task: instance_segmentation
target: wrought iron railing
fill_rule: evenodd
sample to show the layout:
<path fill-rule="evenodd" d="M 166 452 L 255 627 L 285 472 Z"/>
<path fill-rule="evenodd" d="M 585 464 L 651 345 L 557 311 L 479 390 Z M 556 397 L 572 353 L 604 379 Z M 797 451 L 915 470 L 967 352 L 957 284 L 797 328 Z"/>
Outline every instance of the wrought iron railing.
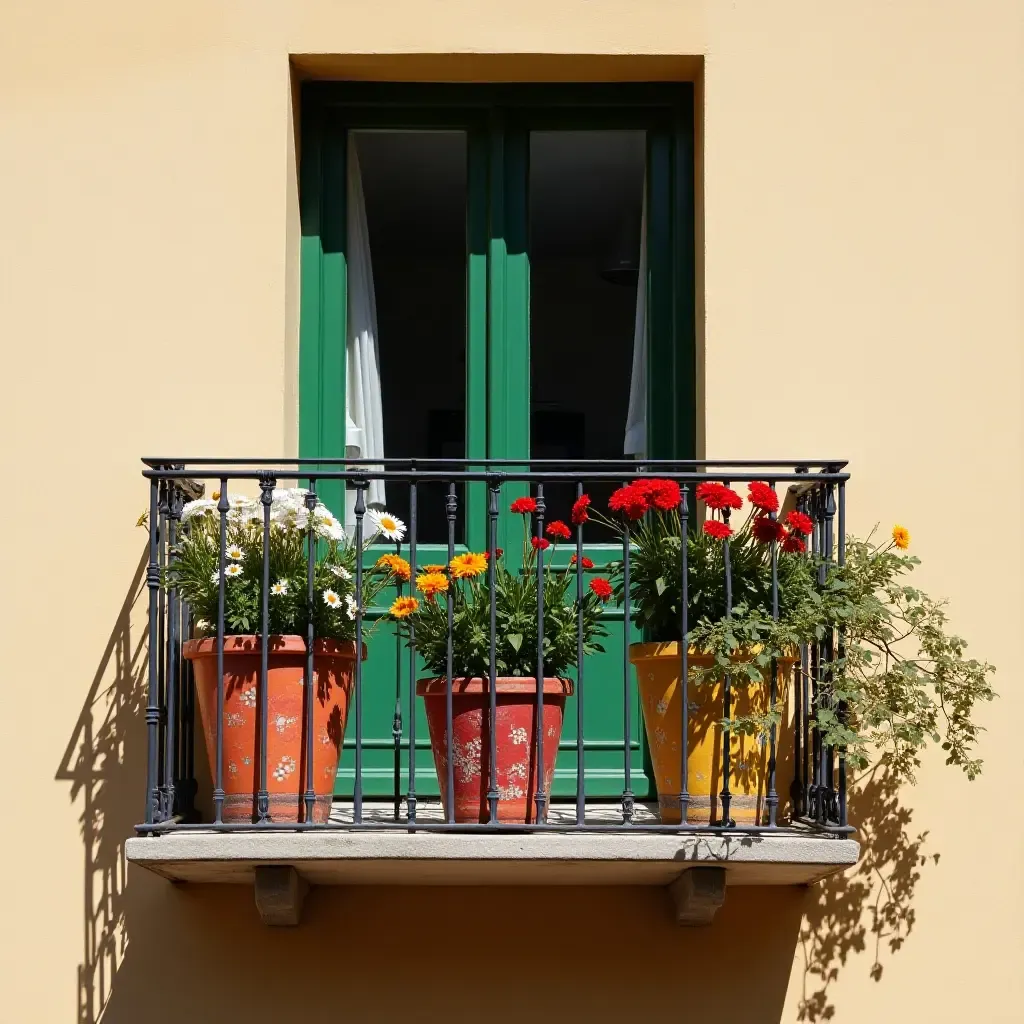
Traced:
<path fill-rule="evenodd" d="M 720 786 L 707 822 L 694 823 L 687 812 L 693 800 L 687 747 L 692 713 L 688 644 L 680 644 L 678 823 L 665 823 L 638 805 L 632 790 L 633 711 L 639 698 L 628 654 L 634 611 L 628 598 L 621 601 L 623 651 L 617 700 L 622 701 L 622 792 L 613 801 L 588 793 L 584 707 L 591 695 L 580 618 L 577 635 L 578 661 L 560 698 L 575 701 L 576 738 L 559 746 L 575 764 L 575 794 L 561 801 L 552 793 L 545 762 L 545 686 L 537 684 L 530 710 L 533 723 L 526 820 L 505 821 L 495 745 L 497 719 L 495 581 L 499 521 L 510 498 L 529 494 L 539 502 L 531 527 L 542 538 L 545 528 L 545 491 L 573 497 L 647 474 L 679 483 L 683 529 L 699 520 L 695 491 L 703 481 L 738 485 L 761 480 L 783 493 L 779 518 L 795 508 L 813 521 L 806 548 L 823 585 L 830 565 L 844 562 L 845 462 L 837 461 L 779 462 L 430 460 L 234 460 L 157 458 L 143 460 L 149 486 L 149 632 L 146 803 L 139 834 L 156 836 L 179 829 L 225 831 L 340 829 L 432 831 L 506 831 L 779 833 L 792 830 L 847 833 L 845 751 L 822 742 L 814 723 L 826 701 L 840 718 L 847 710 L 831 696 L 828 667 L 841 652 L 842 637 L 833 630 L 798 650 L 787 714 L 758 740 L 767 762 L 766 786 L 753 823 L 737 824 L 731 817 L 730 677 L 721 688 Z M 270 508 L 280 488 L 305 488 L 299 500 L 311 512 L 327 494 L 348 506 L 347 536 L 359 549 L 367 536 L 367 489 L 376 479 L 401 496 L 409 527 L 402 541 L 378 550 L 403 553 L 410 567 L 410 595 L 428 545 L 443 551 L 449 563 L 469 535 L 483 539 L 489 566 L 481 578 L 490 606 L 490 662 L 480 682 L 483 745 L 473 752 L 488 787 L 480 821 L 458 821 L 455 804 L 455 752 L 453 698 L 465 681 L 453 677 L 451 599 L 443 592 L 437 599 L 448 604 L 448 668 L 432 692 L 444 701 L 443 753 L 438 754 L 438 791 L 445 799 L 428 804 L 417 792 L 425 771 L 417 762 L 417 636 L 407 635 L 408 693 L 395 690 L 393 796 L 383 811 L 363 798 L 365 662 L 357 656 L 341 686 L 351 713 L 344 742 L 355 753 L 351 792 L 323 813 L 314 778 L 317 743 L 342 745 L 342 737 L 315 726 L 318 642 L 310 615 L 300 645 L 302 713 L 285 720 L 296 730 L 298 755 L 272 765 L 268 674 L 278 639 L 271 633 Z M 225 733 L 231 726 L 225 664 L 233 640 L 225 617 L 229 524 L 236 493 L 256 492 L 263 542 L 258 615 L 252 624 L 245 698 L 255 736 L 252 793 L 246 793 L 243 820 L 225 812 L 227 777 L 237 769 L 225 752 Z M 219 529 L 218 620 L 200 624 L 179 590 L 178 561 L 189 524 L 182 521 L 187 504 L 206 492 L 217 504 L 206 512 Z M 209 780 L 203 783 L 197 662 L 186 655 L 186 641 L 204 631 L 215 677 L 205 723 Z M 563 554 L 576 585 L 567 593 L 583 605 L 589 538 L 577 524 Z M 303 536 L 308 570 L 306 608 L 314 607 L 314 567 L 324 544 L 309 517 Z M 424 499 L 442 504 L 446 537 L 422 538 Z M 680 549 L 681 636 L 691 630 L 686 543 Z M 295 808 L 285 821 L 275 811 L 274 782 L 294 775 L 302 782 L 288 787 Z M 787 814 L 779 815 L 776 770 L 784 756 L 793 765 Z M 538 586 L 536 679 L 544 679 L 544 586 Z M 381 612 L 353 606 L 355 652 L 363 648 L 366 621 Z M 628 596 L 631 549 L 628 530 L 615 553 Z M 771 606 L 778 617 L 779 591 L 776 545 L 771 546 Z M 723 586 L 727 596 L 733 587 L 726 539 Z M 776 707 L 776 664 L 771 660 L 769 707 Z M 357 591 L 371 563 L 359 557 L 355 569 Z M 544 550 L 527 571 L 544 572 Z"/>

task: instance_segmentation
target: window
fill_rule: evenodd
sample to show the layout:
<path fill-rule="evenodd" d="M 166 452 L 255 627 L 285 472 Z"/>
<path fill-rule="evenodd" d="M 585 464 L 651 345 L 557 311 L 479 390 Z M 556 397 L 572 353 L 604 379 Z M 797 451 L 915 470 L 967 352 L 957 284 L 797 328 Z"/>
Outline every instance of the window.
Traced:
<path fill-rule="evenodd" d="M 669 458 L 694 457 L 694 380 L 692 88 L 688 85 L 538 86 L 373 85 L 311 84 L 303 95 L 300 454 L 315 458 L 357 453 L 410 459 L 427 457 L 607 459 L 632 454 Z M 611 609 L 607 654 L 587 661 L 587 795 L 619 796 L 622 788 L 622 655 L 621 610 Z M 364 677 L 366 795 L 391 796 L 393 753 L 392 725 L 396 696 L 408 708 L 409 665 L 395 641 L 390 659 L 382 628 Z M 443 559 L 447 535 L 440 483 L 421 489 L 417 502 L 418 562 Z M 485 546 L 485 493 L 475 483 L 459 491 L 457 531 L 458 544 L 480 551 Z M 638 701 L 633 700 L 634 793 L 647 796 Z M 352 341 L 364 327 L 373 335 L 380 378 L 375 393 L 369 386 L 367 353 Z M 554 797 L 575 792 L 575 755 L 570 750 L 556 774 Z M 426 743 L 417 767 L 417 792 L 437 792 Z M 572 496 L 553 485 L 546 495 L 550 517 L 566 518 Z M 500 545 L 514 551 L 522 528 L 517 517 L 502 516 Z M 389 485 L 386 504 L 405 519 L 408 489 Z M 588 537 L 588 553 L 599 566 L 611 556 L 605 536 Z M 351 754 L 339 769 L 339 794 L 351 778 Z M 324 498 L 341 508 L 346 496 L 338 491 Z M 573 723 L 568 721 L 563 743 L 573 746 Z M 416 735 L 426 741 L 425 722 L 419 720 Z"/>

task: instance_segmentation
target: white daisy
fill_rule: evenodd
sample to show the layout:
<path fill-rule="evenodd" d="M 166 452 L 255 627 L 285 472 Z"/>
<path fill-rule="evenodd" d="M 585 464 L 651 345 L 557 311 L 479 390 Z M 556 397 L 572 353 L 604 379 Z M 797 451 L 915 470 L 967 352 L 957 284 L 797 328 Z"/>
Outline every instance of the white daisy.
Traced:
<path fill-rule="evenodd" d="M 187 503 L 182 507 L 181 518 L 182 522 L 186 522 L 196 516 L 207 515 L 212 515 L 216 510 L 216 501 L 204 498 L 200 498 Z"/>
<path fill-rule="evenodd" d="M 346 613 L 350 619 L 354 620 L 356 616 L 357 605 L 352 595 L 346 595 L 345 601 L 346 605 Z"/>
<path fill-rule="evenodd" d="M 332 608 L 340 607 L 342 600 L 338 594 L 332 590 L 328 589 L 323 592 L 323 600 L 326 605 Z"/>
<path fill-rule="evenodd" d="M 271 585 L 271 593 L 274 595 L 286 595 L 288 592 L 288 584 L 287 580 L 280 580 Z"/>
<path fill-rule="evenodd" d="M 243 573 L 242 565 L 234 564 L 226 565 L 225 574 L 228 578 L 235 578 L 240 577 Z"/>
<path fill-rule="evenodd" d="M 404 537 L 406 528 L 405 523 L 385 510 L 367 509 L 366 516 L 374 528 L 375 532 L 392 541 L 401 541 Z"/>
<path fill-rule="evenodd" d="M 235 544 L 233 545 L 229 545 L 226 550 L 226 557 L 231 560 L 236 561 L 240 561 L 244 558 L 244 553 L 239 545 Z"/>
<path fill-rule="evenodd" d="M 344 537 L 344 531 L 341 523 L 324 505 L 318 505 L 314 511 L 314 517 L 317 535 L 335 541 L 341 541 Z"/>
<path fill-rule="evenodd" d="M 352 574 L 346 567 L 339 565 L 330 565 L 330 571 L 337 577 L 346 581 L 350 581 L 352 578 Z"/>

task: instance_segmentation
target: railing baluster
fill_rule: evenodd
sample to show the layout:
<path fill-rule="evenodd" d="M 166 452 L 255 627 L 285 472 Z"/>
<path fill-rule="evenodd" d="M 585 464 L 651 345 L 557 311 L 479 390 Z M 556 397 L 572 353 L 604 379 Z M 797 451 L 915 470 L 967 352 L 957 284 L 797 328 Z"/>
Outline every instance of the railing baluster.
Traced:
<path fill-rule="evenodd" d="M 631 728 L 630 717 L 631 711 L 630 688 L 631 667 L 629 657 L 631 621 L 630 596 L 630 548 L 631 544 L 628 520 L 624 520 L 623 530 L 623 759 L 624 785 L 621 801 L 623 824 L 632 824 L 634 812 L 634 797 L 631 787 Z"/>
<path fill-rule="evenodd" d="M 401 742 L 403 734 L 402 691 L 402 668 L 403 654 L 400 642 L 397 642 L 395 652 L 395 700 L 392 723 L 393 759 L 393 820 L 397 822 L 401 817 L 402 788 L 401 783 Z M 396 584 L 396 597 L 401 598 L 404 593 L 404 582 L 399 578 Z M 410 596 L 414 596 L 415 588 L 414 575 L 410 572 Z M 401 540 L 395 540 L 395 554 L 401 556 Z M 416 681 L 410 678 L 410 687 L 414 687 Z M 410 698 L 410 705 L 415 699 L 414 693 Z"/>
<path fill-rule="evenodd" d="M 537 632 L 536 711 L 537 761 L 534 823 L 543 822 L 546 818 L 544 739 L 544 660 L 543 652 L 544 636 L 544 532 L 545 505 L 543 483 L 538 482 L 536 496 L 537 507 L 535 521 L 539 541 L 536 554 L 537 603 Z"/>
<path fill-rule="evenodd" d="M 838 824 L 842 827 L 847 827 L 847 805 L 846 746 L 839 749 L 838 812 Z M 837 563 L 840 569 L 845 565 L 845 483 L 841 480 L 838 485 L 838 544 Z M 838 639 L 838 657 L 845 670 L 845 650 L 843 629 L 840 629 Z M 848 711 L 846 701 L 840 701 L 838 711 L 840 723 L 845 725 Z"/>
<path fill-rule="evenodd" d="M 225 685 L 224 678 L 225 613 L 227 513 L 230 507 L 227 491 L 229 482 L 225 476 L 220 479 L 220 493 L 217 507 L 219 515 L 219 549 L 218 604 L 216 650 L 217 660 L 217 714 L 215 731 L 216 765 L 214 771 L 214 814 L 216 823 L 223 822 L 223 807 L 225 796 L 223 786 L 223 762 Z"/>
<path fill-rule="evenodd" d="M 180 613 L 177 588 L 174 582 L 174 567 L 176 559 L 177 523 L 181 516 L 182 504 L 181 492 L 174 481 L 168 481 L 169 497 L 167 512 L 167 566 L 169 585 L 167 595 L 167 654 L 165 766 L 164 775 L 164 817 L 170 818 L 174 816 L 176 797 L 175 779 L 179 769 L 179 722 L 178 717 L 180 653 Z"/>
<path fill-rule="evenodd" d="M 363 633 L 363 549 L 366 479 L 361 477 L 355 481 L 356 497 L 354 508 L 355 520 L 355 542 L 356 560 L 355 589 L 356 605 L 355 638 L 356 645 L 354 674 L 355 736 L 355 764 L 353 794 L 353 822 L 360 825 L 362 821 L 362 659 Z"/>
<path fill-rule="evenodd" d="M 777 731 L 773 720 L 769 733 L 768 784 L 766 800 L 768 825 L 775 828 L 777 822 L 778 796 L 776 790 Z M 777 623 L 779 619 L 778 541 L 773 538 L 770 544 L 771 572 L 772 579 L 771 584 L 772 620 Z M 770 676 L 769 712 L 774 715 L 778 696 L 778 659 L 773 652 L 771 659 Z M 773 522 L 776 518 L 776 512 L 770 512 L 769 517 Z M 769 486 L 775 491 L 775 481 L 768 481 Z"/>
<path fill-rule="evenodd" d="M 731 808 L 731 730 L 728 723 L 731 713 L 731 673 L 726 671 L 723 684 L 723 713 L 722 788 L 719 795 L 721 807 L 721 824 L 727 826 L 734 824 L 730 814 Z M 725 612 L 727 619 L 732 617 L 732 575 L 729 537 L 723 539 L 723 555 L 725 582 Z M 728 526 L 731 512 L 726 507 L 722 512 L 724 521 Z M 724 481 L 725 485 L 729 487 L 729 481 Z"/>
<path fill-rule="evenodd" d="M 688 734 L 689 712 L 688 685 L 688 648 L 689 616 L 688 603 L 689 599 L 688 578 L 688 486 L 684 483 L 681 489 L 680 522 L 681 544 L 680 564 L 681 576 L 681 634 L 680 645 L 681 663 L 680 688 L 681 744 L 680 785 L 679 802 L 680 806 L 681 826 L 688 826 L 688 810 L 690 798 L 688 791 Z"/>
<path fill-rule="evenodd" d="M 315 817 L 314 763 L 315 740 L 314 735 L 314 703 L 317 698 L 317 691 L 314 685 L 315 666 L 314 662 L 315 630 L 314 622 L 315 578 L 317 547 L 314 513 L 317 504 L 316 479 L 310 476 L 309 485 L 304 500 L 308 515 L 307 532 L 307 607 L 305 682 L 306 702 L 304 729 L 305 770 L 304 819 L 307 823 L 313 822 Z"/>
<path fill-rule="evenodd" d="M 454 770 L 452 753 L 453 713 L 453 664 L 454 588 L 450 580 L 446 593 L 447 629 L 446 654 L 445 763 L 446 767 L 445 794 L 446 821 L 450 824 L 455 822 Z M 455 482 L 449 484 L 446 502 L 447 534 L 447 561 L 449 565 L 454 557 L 457 508 L 457 494 Z M 493 562 L 495 554 L 492 549 L 489 561 Z"/>
<path fill-rule="evenodd" d="M 263 512 L 260 647 L 260 706 L 258 739 L 259 751 L 259 789 L 257 799 L 257 821 L 261 823 L 272 821 L 269 808 L 268 777 L 268 719 L 269 697 L 268 690 L 270 554 L 271 508 L 276 480 L 268 473 L 261 473 L 259 479 Z"/>
<path fill-rule="evenodd" d="M 488 547 L 490 555 L 488 563 L 489 617 L 489 664 L 488 775 L 489 783 L 487 795 L 490 823 L 495 824 L 498 820 L 497 761 L 496 748 L 496 688 L 497 682 L 496 659 L 496 564 L 498 510 L 500 483 L 492 478 L 489 485 L 488 520 Z"/>
<path fill-rule="evenodd" d="M 158 622 L 157 645 L 159 651 L 157 701 L 159 713 L 157 739 L 157 768 L 156 785 L 158 794 L 157 813 L 158 820 L 167 820 L 170 816 L 166 801 L 166 781 L 165 768 L 168 737 L 167 730 L 167 683 L 169 652 L 167 641 L 167 591 L 162 585 L 158 592 Z M 173 482 L 164 479 L 160 487 L 159 505 L 158 562 L 161 579 L 165 576 L 167 564 L 167 544 L 169 504 L 168 495 Z"/>
<path fill-rule="evenodd" d="M 409 649 L 409 735 L 407 817 L 409 823 L 415 823 L 417 810 L 416 783 L 416 656 L 415 631 L 414 618 L 410 618 L 408 627 Z M 416 572 L 417 536 L 417 482 L 414 478 L 410 480 L 409 495 L 409 530 L 410 594 L 412 594 Z"/>
<path fill-rule="evenodd" d="M 826 579 L 831 568 L 834 551 L 833 527 L 835 514 L 834 487 L 830 482 L 824 491 L 824 552 Z M 830 743 L 827 747 L 826 767 L 827 789 L 826 822 L 830 819 L 838 820 L 838 809 L 836 805 L 835 774 L 835 747 Z M 835 634 L 833 629 L 829 628 L 825 637 L 826 646 L 827 668 L 826 682 L 828 703 L 830 710 L 835 710 L 834 682 Z"/>
<path fill-rule="evenodd" d="M 157 640 L 159 628 L 159 592 L 161 584 L 159 561 L 159 494 L 160 482 L 154 478 L 150 483 L 149 532 L 149 558 L 146 575 L 149 600 L 148 696 L 146 713 L 147 735 L 147 765 L 145 823 L 150 825 L 159 819 L 159 793 L 157 780 L 159 743 L 158 739 L 159 709 L 158 697 L 160 648 Z"/>
<path fill-rule="evenodd" d="M 585 757 L 584 734 L 584 694 L 583 690 L 584 668 L 584 645 L 583 638 L 584 620 L 583 613 L 584 593 L 583 570 L 583 526 L 580 522 L 576 527 L 576 572 L 577 614 L 577 671 L 576 694 L 577 701 L 576 774 L 576 823 L 581 826 L 585 820 Z M 582 481 L 577 481 L 576 498 L 581 498 L 584 492 Z"/>

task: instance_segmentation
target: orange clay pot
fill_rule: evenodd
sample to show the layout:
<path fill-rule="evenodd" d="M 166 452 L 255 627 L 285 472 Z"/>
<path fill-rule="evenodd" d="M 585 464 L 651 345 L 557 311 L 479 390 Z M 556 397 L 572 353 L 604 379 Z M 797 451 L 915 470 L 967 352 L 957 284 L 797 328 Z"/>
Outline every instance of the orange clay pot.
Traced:
<path fill-rule="evenodd" d="M 288 823 L 305 820 L 306 755 L 303 744 L 307 689 L 304 684 L 306 641 L 298 635 L 269 636 L 267 683 L 267 785 L 271 821 Z M 236 635 L 224 637 L 224 690 L 222 775 L 224 792 L 223 819 L 228 822 L 254 821 L 259 784 L 260 636 Z M 329 819 L 338 762 L 344 736 L 355 663 L 355 644 L 317 639 L 314 650 L 312 754 L 313 758 L 314 822 L 323 823 Z M 211 773 L 216 777 L 217 645 L 215 637 L 185 642 L 183 656 L 193 662 L 196 690 Z"/>

